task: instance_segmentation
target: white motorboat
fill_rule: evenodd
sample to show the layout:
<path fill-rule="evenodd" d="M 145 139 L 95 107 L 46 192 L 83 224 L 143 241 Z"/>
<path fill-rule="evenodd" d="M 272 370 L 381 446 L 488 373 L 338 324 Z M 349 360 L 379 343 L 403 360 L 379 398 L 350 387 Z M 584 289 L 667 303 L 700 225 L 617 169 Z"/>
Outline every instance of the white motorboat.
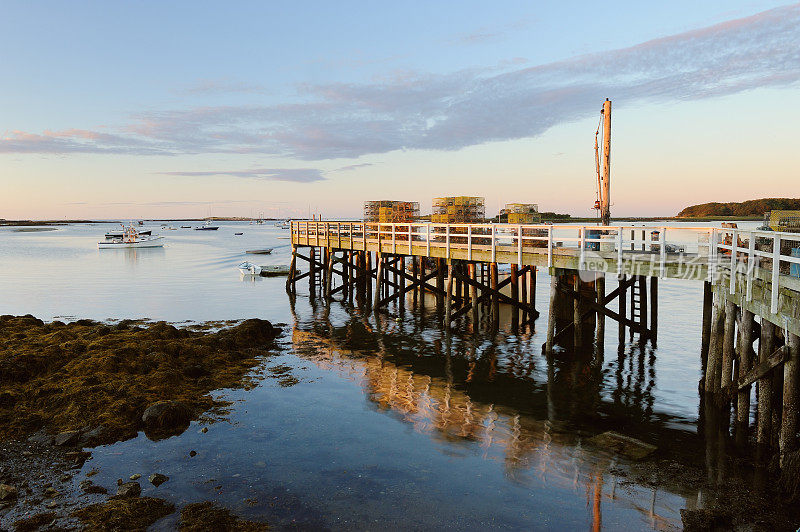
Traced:
<path fill-rule="evenodd" d="M 137 248 L 148 248 L 163 247 L 164 241 L 164 237 L 157 235 L 153 236 L 149 235 L 142 235 L 132 226 L 125 229 L 121 237 L 116 237 L 102 242 L 98 242 L 98 249 L 114 249 Z"/>
<path fill-rule="evenodd" d="M 244 275 L 260 275 L 262 271 L 262 267 L 250 262 L 242 262 L 238 267 L 240 272 Z"/>

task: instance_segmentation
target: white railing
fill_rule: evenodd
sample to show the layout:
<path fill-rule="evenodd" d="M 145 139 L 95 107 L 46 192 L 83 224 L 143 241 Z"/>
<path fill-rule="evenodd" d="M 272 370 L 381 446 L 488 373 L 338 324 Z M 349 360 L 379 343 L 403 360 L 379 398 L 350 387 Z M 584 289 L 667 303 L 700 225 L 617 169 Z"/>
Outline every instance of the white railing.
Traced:
<path fill-rule="evenodd" d="M 746 301 L 753 301 L 753 281 L 759 271 L 767 271 L 771 293 L 770 310 L 774 315 L 779 309 L 779 289 L 789 283 L 782 280 L 789 277 L 800 278 L 800 234 L 768 231 L 745 231 L 734 228 L 714 228 L 711 237 L 717 255 L 712 263 L 712 269 L 723 268 L 727 270 L 730 294 L 734 294 L 737 290 L 736 282 L 737 276 L 733 272 L 744 275 L 745 279 L 744 296 Z"/>
<path fill-rule="evenodd" d="M 368 245 L 390 246 L 392 253 L 413 254 L 431 257 L 431 249 L 438 248 L 444 252 L 436 255 L 451 258 L 453 250 L 463 250 L 468 260 L 472 260 L 475 251 L 489 253 L 492 262 L 496 262 L 498 253 L 511 254 L 518 265 L 523 265 L 524 255 L 532 253 L 546 255 L 546 265 L 552 268 L 556 255 L 577 255 L 579 269 L 613 271 L 596 265 L 598 261 L 616 260 L 616 273 L 622 274 L 625 262 L 649 261 L 659 276 L 665 276 L 668 265 L 680 264 L 690 267 L 706 267 L 710 282 L 729 282 L 732 294 L 736 289 L 736 277 L 731 272 L 745 273 L 746 300 L 751 301 L 753 279 L 761 271 L 768 270 L 772 313 L 777 313 L 779 288 L 783 278 L 800 277 L 800 256 L 792 256 L 792 249 L 800 247 L 800 234 L 765 231 L 747 231 L 731 228 L 664 226 L 595 226 L 535 224 L 389 223 L 346 221 L 311 221 L 297 220 L 291 222 L 292 242 L 296 244 L 341 247 L 357 250 L 367 250 Z"/>

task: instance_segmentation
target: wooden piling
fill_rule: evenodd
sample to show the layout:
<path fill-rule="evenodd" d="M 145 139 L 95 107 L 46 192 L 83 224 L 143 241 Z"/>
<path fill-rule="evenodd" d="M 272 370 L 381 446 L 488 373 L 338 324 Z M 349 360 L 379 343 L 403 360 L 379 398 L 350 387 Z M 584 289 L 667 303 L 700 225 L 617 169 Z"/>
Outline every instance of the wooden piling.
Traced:
<path fill-rule="evenodd" d="M 719 391 L 719 385 L 721 378 L 722 347 L 723 343 L 725 313 L 724 308 L 721 304 L 714 302 L 712 310 L 711 331 L 708 358 L 706 369 L 704 389 L 706 393 L 715 393 Z"/>
<path fill-rule="evenodd" d="M 314 295 L 316 287 L 316 256 L 315 258 L 316 252 L 315 247 L 311 246 L 309 249 L 309 287 L 309 291 L 312 297 Z"/>
<path fill-rule="evenodd" d="M 649 299 L 650 303 L 650 338 L 654 345 L 657 343 L 658 317 L 658 277 L 652 276 L 650 278 L 650 295 Z"/>
<path fill-rule="evenodd" d="M 382 281 L 383 277 L 384 258 L 382 253 L 378 252 L 374 255 L 376 256 L 376 264 L 377 270 L 373 301 L 373 308 L 377 310 L 381 295 L 381 291 L 383 283 Z"/>
<path fill-rule="evenodd" d="M 736 321 L 736 313 L 737 311 L 735 303 L 731 300 L 727 300 L 726 302 L 722 360 L 721 371 L 721 387 L 724 388 L 732 385 L 732 379 L 734 358 Z"/>
<path fill-rule="evenodd" d="M 769 446 L 771 433 L 772 413 L 772 375 L 768 372 L 763 377 L 758 380 L 758 407 L 757 430 L 757 439 L 759 454 L 760 456 Z M 762 319 L 761 326 L 761 333 L 759 343 L 759 363 L 766 362 L 774 350 L 775 326 L 767 320 Z M 712 344 L 713 342 L 713 332 L 712 334 Z"/>
<path fill-rule="evenodd" d="M 287 279 L 286 288 L 288 292 L 293 294 L 296 293 L 296 282 L 295 278 L 296 268 L 296 262 L 297 246 L 293 245 L 292 248 L 292 256 L 289 271 L 289 275 Z"/>
<path fill-rule="evenodd" d="M 712 285 L 709 281 L 705 281 L 703 293 L 702 328 L 701 354 L 702 366 L 704 368 L 706 367 L 712 326 L 713 296 Z"/>
<path fill-rule="evenodd" d="M 470 284 L 470 295 L 472 310 L 473 329 L 477 331 L 479 321 L 478 294 L 478 289 L 474 284 Z M 468 270 L 469 277 L 473 282 L 477 282 L 476 269 L 475 263 L 469 263 Z"/>
<path fill-rule="evenodd" d="M 619 315 L 623 318 L 627 318 L 627 278 L 624 274 L 619 277 L 619 289 L 620 289 L 618 297 L 619 305 Z M 619 332 L 619 343 L 624 345 L 626 328 L 625 324 L 621 321 L 618 322 Z"/>
<path fill-rule="evenodd" d="M 754 314 L 747 310 L 743 309 L 740 325 L 740 331 L 739 342 L 737 348 L 739 375 L 742 376 L 751 370 L 752 362 L 751 354 L 753 339 Z M 736 413 L 737 417 L 736 430 L 736 439 L 737 445 L 742 446 L 746 445 L 749 428 L 749 419 L 751 386 L 749 385 L 738 391 Z"/>
<path fill-rule="evenodd" d="M 528 279 L 529 283 L 529 288 L 528 292 L 529 304 L 531 310 L 536 311 L 536 284 L 537 268 L 534 266 L 530 266 Z M 532 323 L 536 315 L 534 311 L 532 316 L 529 318 Z"/>
<path fill-rule="evenodd" d="M 605 326 L 605 314 L 598 312 L 596 313 L 595 340 L 598 347 L 602 346 L 604 342 Z M 595 281 L 595 288 L 597 301 L 599 305 L 604 305 L 605 293 L 605 278 L 603 274 L 599 274 Z"/>
<path fill-rule="evenodd" d="M 443 293 L 445 290 L 445 270 L 446 266 L 445 259 L 439 258 L 435 260 L 437 265 L 436 284 L 438 289 L 436 296 L 436 300 L 437 312 L 442 312 L 444 303 L 444 297 Z"/>
<path fill-rule="evenodd" d="M 325 298 L 326 302 L 331 302 L 332 281 L 334 265 L 334 253 L 331 249 L 327 249 L 326 255 L 326 259 L 325 284 Z"/>
<path fill-rule="evenodd" d="M 581 289 L 581 281 L 579 273 L 575 271 L 574 276 L 574 291 L 578 297 L 573 297 L 573 329 L 574 347 L 579 348 L 583 346 L 583 331 L 582 308 L 580 295 Z"/>
<path fill-rule="evenodd" d="M 780 461 L 782 467 L 786 454 L 797 449 L 797 442 L 796 437 L 800 404 L 799 400 L 800 390 L 798 390 L 800 374 L 800 337 L 790 333 L 786 341 L 789 348 L 789 358 L 784 362 L 783 397 L 781 428 L 779 439 Z"/>
<path fill-rule="evenodd" d="M 528 273 L 526 270 L 519 278 L 520 298 L 520 302 L 522 306 L 521 319 L 521 324 L 524 324 L 529 317 L 528 308 L 528 283 L 527 279 Z"/>
<path fill-rule="evenodd" d="M 413 256 L 411 257 L 412 263 L 412 272 L 413 282 L 416 283 L 419 281 L 420 277 L 419 270 L 418 265 L 419 267 L 420 258 Z M 418 302 L 418 295 L 420 291 L 419 287 L 415 286 L 412 291 L 412 303 L 415 308 Z"/>
<path fill-rule="evenodd" d="M 498 266 L 496 262 L 492 262 L 490 266 L 490 277 L 492 293 L 492 307 L 491 311 L 492 319 L 492 328 L 495 330 L 499 328 L 499 298 L 497 297 L 498 283 L 499 285 L 498 276 Z"/>
<path fill-rule="evenodd" d="M 547 353 L 552 353 L 556 328 L 556 299 L 558 295 L 558 286 L 559 276 L 556 269 L 550 269 L 550 286 L 549 303 L 547 329 L 546 348 Z"/>
<path fill-rule="evenodd" d="M 398 279 L 400 295 L 398 298 L 399 309 L 402 311 L 405 307 L 405 303 L 406 295 L 405 290 L 406 284 L 406 280 L 404 275 L 396 275 L 397 280 Z M 405 256 L 400 256 L 398 260 L 398 264 L 396 266 L 403 274 L 406 272 L 405 267 Z"/>
<path fill-rule="evenodd" d="M 510 266 L 510 278 L 511 298 L 514 303 L 511 308 L 512 316 L 512 328 L 514 329 L 518 328 L 519 322 L 519 308 L 517 304 L 519 303 L 519 288 L 518 267 L 515 263 Z"/>
<path fill-rule="evenodd" d="M 444 304 L 444 324 L 445 329 L 449 329 L 450 325 L 454 284 L 453 271 L 453 267 L 452 263 L 447 265 L 447 269 L 446 294 Z"/>

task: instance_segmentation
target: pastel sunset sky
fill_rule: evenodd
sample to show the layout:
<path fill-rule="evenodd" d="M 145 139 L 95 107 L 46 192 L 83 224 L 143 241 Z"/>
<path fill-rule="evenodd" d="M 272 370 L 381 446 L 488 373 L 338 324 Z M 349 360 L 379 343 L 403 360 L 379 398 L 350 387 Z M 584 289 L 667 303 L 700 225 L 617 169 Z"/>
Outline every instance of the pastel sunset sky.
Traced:
<path fill-rule="evenodd" d="M 0 86 L 0 218 L 165 218 L 219 216 L 305 217 L 312 211 L 328 217 L 359 217 L 364 199 L 419 200 L 423 213 L 430 212 L 431 197 L 447 195 L 485 195 L 491 216 L 506 202 L 538 202 L 540 209 L 590 217 L 595 196 L 594 135 L 604 98 L 613 100 L 612 165 L 612 215 L 672 215 L 688 204 L 800 195 L 800 4 L 751 0 L 638 2 L 445 1 L 441 2 L 172 2 L 4 1 L 0 26 L 3 82 Z"/>

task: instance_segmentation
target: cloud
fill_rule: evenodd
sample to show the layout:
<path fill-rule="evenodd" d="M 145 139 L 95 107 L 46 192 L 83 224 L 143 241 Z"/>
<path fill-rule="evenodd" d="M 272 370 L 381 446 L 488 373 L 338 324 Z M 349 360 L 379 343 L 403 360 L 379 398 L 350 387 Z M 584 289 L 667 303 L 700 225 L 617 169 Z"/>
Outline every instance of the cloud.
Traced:
<path fill-rule="evenodd" d="M 636 46 L 497 73 L 495 67 L 460 71 L 442 75 L 406 72 L 370 83 L 307 84 L 298 88 L 301 103 L 204 107 L 142 113 L 112 134 L 79 129 L 37 134 L 15 131 L 0 140 L 0 153 L 112 153 L 145 154 L 252 153 L 314 161 L 337 158 L 351 158 L 400 150 L 454 150 L 489 142 L 534 137 L 560 123 L 595 115 L 605 96 L 614 99 L 616 108 L 655 101 L 662 103 L 716 97 L 757 88 L 795 84 L 800 80 L 800 3 L 701 29 L 642 43 Z M 226 175 L 307 182 L 322 179 L 320 171 L 311 169 L 265 169 L 240 172 L 213 172 L 201 175 Z"/>
<path fill-rule="evenodd" d="M 191 177 L 228 176 L 230 177 L 249 178 L 304 183 L 325 180 L 320 170 L 311 168 L 259 168 L 261 169 L 226 171 L 181 171 L 159 172 L 159 174 L 164 175 Z"/>
<path fill-rule="evenodd" d="M 335 172 L 348 171 L 352 171 L 359 168 L 374 166 L 374 163 L 362 163 L 358 164 L 354 164 L 343 166 L 331 171 Z"/>
<path fill-rule="evenodd" d="M 230 93 L 266 94 L 267 90 L 265 86 L 222 78 L 216 79 L 207 79 L 199 80 L 188 86 L 177 90 L 178 94 L 189 95 L 210 95 Z"/>

